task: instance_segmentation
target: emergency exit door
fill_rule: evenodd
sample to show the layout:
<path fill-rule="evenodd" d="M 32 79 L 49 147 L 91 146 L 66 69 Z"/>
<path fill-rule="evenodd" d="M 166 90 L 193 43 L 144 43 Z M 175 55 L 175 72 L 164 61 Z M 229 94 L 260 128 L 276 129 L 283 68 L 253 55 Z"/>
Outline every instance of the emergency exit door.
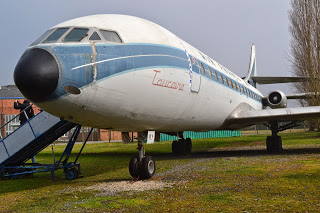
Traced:
<path fill-rule="evenodd" d="M 201 75 L 198 75 L 200 74 L 194 72 L 192 76 L 191 83 L 191 92 L 198 93 L 199 93 L 201 84 Z"/>

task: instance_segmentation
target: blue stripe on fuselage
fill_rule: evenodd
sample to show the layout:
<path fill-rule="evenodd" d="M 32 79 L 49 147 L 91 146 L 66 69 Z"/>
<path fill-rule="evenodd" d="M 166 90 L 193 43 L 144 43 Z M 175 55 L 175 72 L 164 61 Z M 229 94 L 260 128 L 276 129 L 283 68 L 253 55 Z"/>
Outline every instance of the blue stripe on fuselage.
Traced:
<path fill-rule="evenodd" d="M 189 65 L 187 57 L 183 50 L 173 47 L 156 44 L 112 44 L 96 43 L 97 59 L 97 81 L 125 72 L 138 70 L 150 67 L 172 67 L 189 70 Z M 92 47 L 88 44 L 79 44 L 75 45 L 55 45 L 53 46 L 45 45 L 41 47 L 48 49 L 58 58 L 62 71 L 59 84 L 56 90 L 50 98 L 51 100 L 56 99 L 67 94 L 63 88 L 67 85 L 71 85 L 82 88 L 87 86 L 93 82 Z M 194 55 L 198 66 L 193 65 L 193 72 L 200 73 L 199 66 L 200 62 Z M 210 66 L 210 70 L 222 73 Z M 209 66 L 203 61 L 201 61 L 204 65 Z M 208 75 L 206 77 L 212 80 Z"/>
<path fill-rule="evenodd" d="M 97 58 L 97 62 L 104 61 L 103 63 L 97 63 L 97 81 L 101 80 L 119 73 L 130 70 L 132 71 L 149 67 L 174 67 L 184 69 L 188 69 L 188 65 L 186 55 L 181 50 L 164 46 L 156 45 L 144 45 L 140 44 L 134 45 L 116 45 L 96 44 Z M 83 65 L 90 64 L 92 63 L 92 47 L 88 44 L 86 45 L 80 44 L 78 45 L 57 45 L 53 47 L 46 46 L 57 58 L 60 63 L 60 66 L 62 70 L 58 87 L 49 99 L 51 100 L 67 94 L 63 88 L 67 85 L 72 85 L 80 88 L 88 86 L 89 84 L 93 82 L 93 65 L 84 66 Z M 111 59 L 120 58 L 121 59 L 107 61 L 106 60 Z M 72 69 L 79 66 L 83 66 L 74 70 Z"/>

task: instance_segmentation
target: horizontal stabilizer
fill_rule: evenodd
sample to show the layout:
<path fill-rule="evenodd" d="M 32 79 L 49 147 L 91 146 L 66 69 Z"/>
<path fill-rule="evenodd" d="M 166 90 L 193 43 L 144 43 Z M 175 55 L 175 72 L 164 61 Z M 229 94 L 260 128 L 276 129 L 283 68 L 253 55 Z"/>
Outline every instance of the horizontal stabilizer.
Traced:
<path fill-rule="evenodd" d="M 276 77 L 258 76 L 252 76 L 253 81 L 259 84 L 271 84 L 282 83 L 286 83 L 301 82 L 306 81 L 310 78 L 308 77 Z"/>
<path fill-rule="evenodd" d="M 313 93 L 301 93 L 299 94 L 290 94 L 286 95 L 286 98 L 289 99 L 305 99 L 312 98 L 312 96 L 316 95 Z"/>

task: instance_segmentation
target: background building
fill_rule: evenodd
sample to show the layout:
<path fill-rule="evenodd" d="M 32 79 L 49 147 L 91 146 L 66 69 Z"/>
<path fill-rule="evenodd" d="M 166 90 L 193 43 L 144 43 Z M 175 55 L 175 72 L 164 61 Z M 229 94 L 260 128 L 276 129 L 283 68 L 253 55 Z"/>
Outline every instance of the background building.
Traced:
<path fill-rule="evenodd" d="M 20 110 L 18 110 L 14 109 L 14 102 L 18 99 L 20 103 L 24 101 L 24 97 L 16 87 L 15 85 L 9 85 L 7 86 L 0 86 L 0 113 L 1 111 L 0 120 L 0 124 L 1 126 L 12 119 L 15 115 L 19 114 Z M 6 136 L 12 132 L 18 127 L 20 123 L 19 121 L 19 117 L 17 117 L 8 125 L 2 128 L 1 129 L 1 134 L 4 138 Z"/>

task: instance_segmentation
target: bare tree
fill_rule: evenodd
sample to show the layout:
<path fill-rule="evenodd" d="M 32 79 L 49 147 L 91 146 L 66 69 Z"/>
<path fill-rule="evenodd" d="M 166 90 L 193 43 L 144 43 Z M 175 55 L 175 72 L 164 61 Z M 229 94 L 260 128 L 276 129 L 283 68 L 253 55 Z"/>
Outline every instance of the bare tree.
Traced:
<path fill-rule="evenodd" d="M 294 74 L 298 76 L 307 76 L 311 79 L 306 82 L 299 83 L 294 85 L 299 92 L 313 92 L 316 94 L 320 94 L 320 0 L 291 0 L 292 10 L 289 11 L 289 17 L 291 24 L 289 28 L 292 36 L 291 45 L 291 61 Z M 316 95 L 311 98 L 301 102 L 303 105 L 316 106 L 320 105 L 320 95 Z M 320 130 L 320 121 L 313 122 L 315 123 L 317 129 Z"/>

